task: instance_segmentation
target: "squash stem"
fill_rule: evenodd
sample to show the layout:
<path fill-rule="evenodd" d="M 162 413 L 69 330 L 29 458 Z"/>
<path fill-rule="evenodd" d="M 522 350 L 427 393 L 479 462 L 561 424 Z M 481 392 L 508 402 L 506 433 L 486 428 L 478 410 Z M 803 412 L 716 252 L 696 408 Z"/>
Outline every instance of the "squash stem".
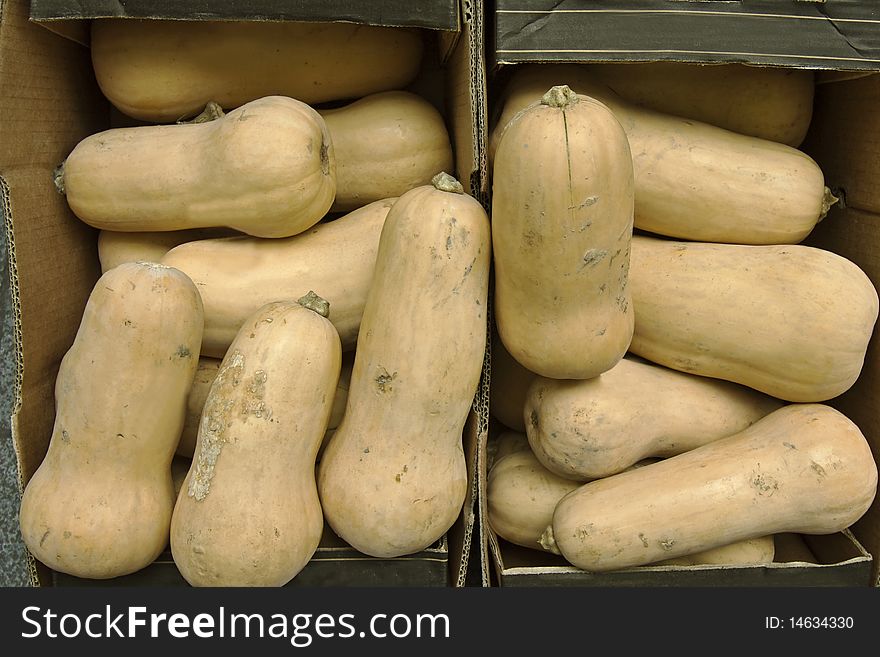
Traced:
<path fill-rule="evenodd" d="M 326 318 L 329 316 L 329 309 L 330 305 L 328 301 L 322 298 L 313 291 L 310 290 L 307 294 L 299 298 L 297 301 L 300 305 Z"/>
<path fill-rule="evenodd" d="M 841 199 L 838 198 L 832 193 L 829 187 L 825 186 L 821 210 L 818 221 L 820 221 L 825 218 L 831 207 Z"/>
<path fill-rule="evenodd" d="M 438 190 L 453 193 L 464 194 L 464 189 L 461 183 L 451 175 L 445 172 L 440 172 L 432 178 L 432 185 Z"/>
<path fill-rule="evenodd" d="M 561 108 L 563 109 L 578 102 L 578 96 L 568 85 L 559 85 L 551 88 L 545 93 L 541 100 L 541 104 L 551 107 Z"/>

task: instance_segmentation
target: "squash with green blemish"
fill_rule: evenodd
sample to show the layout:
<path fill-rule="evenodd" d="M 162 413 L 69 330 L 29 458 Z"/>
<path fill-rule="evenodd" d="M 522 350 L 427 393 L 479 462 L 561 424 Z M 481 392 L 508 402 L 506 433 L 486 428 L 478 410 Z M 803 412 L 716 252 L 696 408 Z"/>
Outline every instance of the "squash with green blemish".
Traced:
<path fill-rule="evenodd" d="M 326 303 L 313 294 L 297 301 L 277 301 L 261 307 L 243 325 L 221 365 L 204 404 L 193 461 L 175 505 L 170 531 L 172 556 L 183 577 L 193 586 L 282 586 L 295 577 L 314 554 L 323 531 L 323 518 L 314 478 L 316 455 L 328 424 L 341 364 L 341 347 L 337 331 L 326 318 Z"/>

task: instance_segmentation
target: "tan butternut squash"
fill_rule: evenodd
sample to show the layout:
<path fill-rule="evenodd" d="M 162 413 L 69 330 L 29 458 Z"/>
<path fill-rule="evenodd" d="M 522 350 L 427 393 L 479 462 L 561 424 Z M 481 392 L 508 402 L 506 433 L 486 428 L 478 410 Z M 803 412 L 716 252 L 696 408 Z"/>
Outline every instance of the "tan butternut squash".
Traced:
<path fill-rule="evenodd" d="M 98 252 L 102 274 L 122 263 L 141 261 L 158 262 L 171 248 L 190 241 L 237 235 L 237 231 L 221 228 L 208 228 L 161 232 L 148 232 L 98 231 Z"/>
<path fill-rule="evenodd" d="M 318 110 L 325 121 L 332 139 L 337 162 L 337 191 L 331 212 L 348 212 L 380 199 L 399 196 L 415 187 L 429 184 L 434 175 L 453 167 L 453 156 L 449 135 L 442 115 L 432 104 L 420 96 L 407 91 L 388 91 L 367 96 L 340 108 Z"/>
<path fill-rule="evenodd" d="M 590 380 L 559 380 L 537 377 L 529 388 L 524 407 L 527 434 L 530 446 L 541 463 L 557 475 L 578 481 L 587 481 L 613 475 L 647 457 L 667 457 L 682 453 L 719 438 L 739 432 L 782 405 L 780 401 L 751 389 L 725 381 L 692 375 L 630 358 L 623 358 L 614 368 Z"/>
<path fill-rule="evenodd" d="M 877 468 L 867 441 L 854 423 L 831 407 L 820 404 L 790 404 L 766 416 L 744 431 L 636 470 L 589 482 L 562 499 L 555 508 L 552 523 L 543 536 L 544 547 L 562 555 L 572 564 L 587 571 L 604 571 L 646 564 L 755 537 L 784 532 L 831 534 L 848 527 L 863 515 L 876 496 Z"/>
<path fill-rule="evenodd" d="M 313 294 L 297 301 L 276 301 L 261 308 L 245 322 L 225 358 L 209 392 L 202 415 L 195 456 L 174 508 L 170 537 L 172 556 L 183 577 L 193 586 L 282 586 L 295 577 L 315 553 L 323 530 L 322 512 L 314 478 L 315 458 L 328 422 L 341 365 L 341 348 L 338 334 L 326 317 L 326 302 Z"/>
<path fill-rule="evenodd" d="M 586 64 L 589 72 L 623 98 L 635 104 L 673 115 L 693 119 L 738 133 L 771 140 L 796 147 L 802 143 L 811 122 L 815 84 L 813 71 L 805 69 L 755 66 L 735 63 L 710 65 L 675 62 L 661 62 L 641 63 L 633 62 L 622 64 Z"/>
<path fill-rule="evenodd" d="M 832 252 L 801 245 L 777 246 L 753 246 L 681 242 L 638 236 L 633 238 L 630 282 L 636 314 L 632 353 L 674 369 L 740 383 L 786 401 L 815 402 L 831 399 L 849 389 L 859 376 L 878 313 L 878 293 L 865 273 L 854 263 Z"/>
<path fill-rule="evenodd" d="M 769 535 L 749 539 L 687 555 L 659 561 L 651 565 L 678 566 L 711 565 L 766 565 L 773 562 L 775 554 L 774 535 Z"/>
<path fill-rule="evenodd" d="M 201 355 L 222 358 L 245 319 L 263 305 L 279 298 L 298 298 L 313 289 L 330 303 L 330 318 L 340 335 L 345 350 L 352 350 L 355 345 L 364 305 L 373 277 L 380 234 L 387 214 L 395 198 L 375 202 L 332 221 L 321 223 L 305 233 L 289 238 L 275 240 L 241 237 L 197 241 L 180 245 L 167 253 L 161 261 L 187 273 L 197 284 L 205 305 L 205 332 Z"/>
<path fill-rule="evenodd" d="M 414 553 L 440 539 L 460 514 L 468 485 L 461 435 L 479 383 L 487 335 L 487 307 L 491 241 L 487 213 L 452 177 L 442 173 L 430 186 L 418 187 L 401 196 L 388 213 L 379 246 L 374 279 L 366 302 L 356 352 L 346 410 L 341 423 L 325 448 L 318 470 L 318 484 L 325 517 L 334 532 L 361 552 L 382 558 Z"/>
<path fill-rule="evenodd" d="M 497 535 L 511 543 L 538 550 L 543 549 L 541 543 L 542 534 L 551 522 L 555 507 L 562 498 L 580 487 L 579 483 L 555 475 L 544 467 L 531 451 L 527 449 L 514 451 L 498 459 L 488 473 L 487 486 L 487 504 L 490 525 Z M 745 564 L 764 564 L 772 562 L 774 554 L 774 536 L 763 536 L 657 562 L 650 565 Z M 632 470 L 649 464 L 659 459 L 647 459 L 633 465 Z"/>
<path fill-rule="evenodd" d="M 493 331 L 492 342 L 492 356 L 491 367 L 492 371 L 490 391 L 490 414 L 507 427 L 519 432 L 525 432 L 525 424 L 523 418 L 523 409 L 528 388 L 531 383 L 537 375 L 529 371 L 515 360 L 504 347 L 503 343 L 497 335 L 497 331 Z"/>
<path fill-rule="evenodd" d="M 34 557 L 56 571 L 91 579 L 106 579 L 135 572 L 149 565 L 167 545 L 170 519 L 174 503 L 171 464 L 183 424 L 187 392 L 195 372 L 203 322 L 201 302 L 196 287 L 182 272 L 153 263 L 125 263 L 101 276 L 90 295 L 74 342 L 62 360 L 55 384 L 56 416 L 48 452 L 23 492 L 19 522 L 24 542 Z"/>
<path fill-rule="evenodd" d="M 489 149 L 490 161 L 495 157 L 507 125 L 519 111 L 537 101 L 549 86 L 564 84 L 607 105 L 618 119 L 627 135 L 632 156 L 635 189 L 634 224 L 636 228 L 681 239 L 744 244 L 779 244 L 800 242 L 808 235 L 836 200 L 824 183 L 823 172 L 812 158 L 797 149 L 768 140 L 738 134 L 715 126 L 637 106 L 622 99 L 583 68 L 576 65 L 546 68 L 542 65 L 518 67 L 501 96 L 502 110 L 493 130 Z"/>
<path fill-rule="evenodd" d="M 613 367 L 627 351 L 633 332 L 633 314 L 627 282 L 633 213 L 633 184 L 632 161 L 625 133 L 609 108 L 592 99 L 574 94 L 567 86 L 555 87 L 509 122 L 498 147 L 494 163 L 492 206 L 493 247 L 495 271 L 494 310 L 497 330 L 509 354 L 528 370 L 550 378 L 584 379 L 594 377 Z"/>
<path fill-rule="evenodd" d="M 99 19 L 91 22 L 91 56 L 100 91 L 122 112 L 132 117 L 154 122 L 173 122 L 200 112 L 207 102 L 214 100 L 227 110 L 268 95 L 281 94 L 312 104 L 361 97 L 372 93 L 405 87 L 418 73 L 424 44 L 419 30 L 339 23 L 240 21 L 180 21 Z"/>
<path fill-rule="evenodd" d="M 182 433 L 176 452 L 180 456 L 192 459 L 194 455 L 202 412 L 211 387 L 220 370 L 221 358 L 201 357 L 187 400 L 187 412 Z M 347 353 L 343 358 L 337 387 L 333 398 L 328 427 L 322 442 L 323 446 L 340 422 L 344 412 L 353 362 L 351 355 Z"/>
<path fill-rule="evenodd" d="M 541 536 L 552 520 L 553 511 L 556 505 L 565 495 L 578 489 L 581 484 L 554 474 L 542 465 L 530 449 L 514 451 L 497 459 L 487 475 L 486 500 L 489 526 L 498 536 L 514 544 L 538 550 L 542 549 L 540 542 Z"/>
<path fill-rule="evenodd" d="M 336 193 L 336 164 L 332 142 L 323 119 L 313 108 L 298 100 L 280 96 L 267 96 L 250 102 L 213 121 L 186 124 L 114 128 L 91 135 L 80 141 L 56 172 L 56 184 L 65 195 L 72 211 L 84 222 L 97 228 L 120 231 L 165 231 L 223 226 L 261 237 L 284 237 L 301 233 L 319 221 L 330 208 Z"/>
<path fill-rule="evenodd" d="M 187 458 L 179 455 L 175 455 L 172 460 L 171 469 L 174 493 L 174 499 L 176 500 L 183 485 L 185 479 L 191 466 L 191 458 Z"/>

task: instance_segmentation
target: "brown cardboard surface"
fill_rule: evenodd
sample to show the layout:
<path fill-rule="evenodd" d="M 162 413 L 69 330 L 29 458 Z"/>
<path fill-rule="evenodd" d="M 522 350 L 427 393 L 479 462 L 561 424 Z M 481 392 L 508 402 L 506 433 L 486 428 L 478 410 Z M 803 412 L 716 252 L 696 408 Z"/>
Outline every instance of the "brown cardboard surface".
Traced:
<path fill-rule="evenodd" d="M 12 292 L 16 307 L 18 377 L 12 423 L 22 485 L 30 478 L 45 454 L 54 419 L 54 383 L 60 361 L 75 336 L 85 302 L 100 273 L 95 231 L 75 218 L 53 185 L 53 170 L 82 138 L 112 125 L 110 107 L 95 83 L 88 49 L 76 42 L 76 32 L 59 34 L 28 20 L 28 3 L 24 0 L 7 0 L 1 3 L 0 44 L 0 189 L 6 229 L 9 237 Z M 481 12 L 481 0 L 463 0 L 469 21 L 460 37 L 440 33 L 430 41 L 440 44 L 439 55 L 427 72 L 436 80 L 446 79 L 445 95 L 454 100 L 446 105 L 458 166 L 457 176 L 466 184 L 473 181 L 477 198 L 482 185 L 479 146 L 484 136 L 474 135 L 481 125 L 485 130 L 484 112 L 484 70 L 475 67 L 483 60 L 474 24 L 475 11 Z M 461 516 L 441 546 L 445 581 L 465 586 L 475 527 L 476 489 L 472 487 Z M 478 470 L 478 443 L 489 417 L 483 414 L 488 382 L 483 380 L 465 430 L 464 443 L 471 475 Z M 425 567 L 422 574 L 436 584 L 437 554 L 422 559 Z M 42 583 L 50 583 L 48 570 L 36 563 Z M 444 48 L 454 46 L 459 54 L 444 62 Z M 406 560 L 410 567 L 422 557 Z M 429 101 L 440 102 L 440 93 Z"/>
<path fill-rule="evenodd" d="M 847 206 L 880 214 L 880 186 L 877 181 L 880 170 L 880 111 L 880 74 L 870 75 L 817 85 L 814 106 L 814 116 L 810 131 L 802 148 L 819 162 L 826 176 L 826 183 L 833 189 L 843 189 Z"/>

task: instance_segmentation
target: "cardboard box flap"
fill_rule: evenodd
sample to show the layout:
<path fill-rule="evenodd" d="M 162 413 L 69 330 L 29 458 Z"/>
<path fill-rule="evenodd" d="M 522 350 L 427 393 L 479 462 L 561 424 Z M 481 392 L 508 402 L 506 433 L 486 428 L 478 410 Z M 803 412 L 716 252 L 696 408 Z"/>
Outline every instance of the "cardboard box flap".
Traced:
<path fill-rule="evenodd" d="M 154 0 L 134 3 L 117 0 L 31 0 L 30 17 L 36 21 L 46 21 L 111 17 L 216 20 L 261 20 L 334 21 L 386 26 L 404 26 L 453 31 L 460 30 L 458 0 L 384 0 L 380 3 L 355 0 L 251 0 L 246 3 L 237 3 L 224 0 L 201 0 L 197 2 L 181 0 Z"/>
<path fill-rule="evenodd" d="M 623 0 L 587 2 L 580 0 L 498 0 L 496 4 L 494 56 L 496 65 L 540 61 L 648 61 L 731 62 L 841 70 L 880 70 L 880 7 L 872 0 L 829 0 L 822 2 L 763 0 L 745 0 L 741 2 L 702 2 L 675 0 Z"/>

